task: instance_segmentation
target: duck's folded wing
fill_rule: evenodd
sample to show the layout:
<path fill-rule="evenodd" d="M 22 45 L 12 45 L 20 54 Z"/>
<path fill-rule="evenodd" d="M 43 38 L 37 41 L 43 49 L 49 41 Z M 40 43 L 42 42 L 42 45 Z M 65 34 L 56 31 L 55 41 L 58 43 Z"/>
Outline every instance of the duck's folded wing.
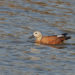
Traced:
<path fill-rule="evenodd" d="M 46 44 L 61 44 L 64 40 L 64 38 L 62 37 L 60 38 L 56 36 L 46 36 L 42 38 L 41 43 Z"/>

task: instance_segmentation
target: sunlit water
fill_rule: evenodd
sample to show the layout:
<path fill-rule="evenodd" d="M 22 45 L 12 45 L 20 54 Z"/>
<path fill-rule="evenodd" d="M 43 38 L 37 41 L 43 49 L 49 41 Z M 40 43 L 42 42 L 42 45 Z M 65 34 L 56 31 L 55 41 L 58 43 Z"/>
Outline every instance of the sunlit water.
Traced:
<path fill-rule="evenodd" d="M 75 75 L 75 0 L 0 0 L 0 75 Z M 32 33 L 37 30 L 41 31 L 43 35 L 51 35 L 60 34 L 66 32 L 72 37 L 71 39 L 65 42 L 65 44 L 57 46 L 56 46 L 36 45 L 33 41 L 35 39 L 29 39 L 29 38 L 32 34 Z"/>

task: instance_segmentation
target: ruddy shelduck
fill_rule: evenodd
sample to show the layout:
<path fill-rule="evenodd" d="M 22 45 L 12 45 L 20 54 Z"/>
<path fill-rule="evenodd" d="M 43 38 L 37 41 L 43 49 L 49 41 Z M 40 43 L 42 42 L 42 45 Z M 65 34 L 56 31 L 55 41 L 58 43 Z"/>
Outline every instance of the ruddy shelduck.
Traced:
<path fill-rule="evenodd" d="M 60 35 L 47 36 L 43 36 L 41 32 L 39 31 L 35 31 L 33 34 L 33 35 L 35 38 L 36 39 L 35 42 L 41 44 L 47 44 L 47 45 L 51 44 L 55 45 L 53 44 L 61 44 L 66 40 L 70 39 L 71 37 L 72 36 L 67 36 L 67 33 L 64 33 Z"/>

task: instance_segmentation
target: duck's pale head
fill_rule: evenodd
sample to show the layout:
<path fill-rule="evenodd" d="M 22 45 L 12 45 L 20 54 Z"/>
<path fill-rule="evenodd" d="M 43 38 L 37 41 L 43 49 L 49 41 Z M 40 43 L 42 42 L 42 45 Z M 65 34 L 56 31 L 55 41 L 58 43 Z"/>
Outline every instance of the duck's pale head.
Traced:
<path fill-rule="evenodd" d="M 40 31 L 36 31 L 33 33 L 34 37 L 38 38 L 42 36 L 41 32 Z"/>
<path fill-rule="evenodd" d="M 35 31 L 33 34 L 36 39 L 36 40 L 40 41 L 42 38 L 42 33 L 39 31 Z"/>

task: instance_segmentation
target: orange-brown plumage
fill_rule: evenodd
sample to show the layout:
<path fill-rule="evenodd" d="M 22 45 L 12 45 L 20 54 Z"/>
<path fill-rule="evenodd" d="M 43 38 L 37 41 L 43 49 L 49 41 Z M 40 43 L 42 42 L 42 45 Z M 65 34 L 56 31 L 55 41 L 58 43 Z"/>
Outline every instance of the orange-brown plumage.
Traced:
<path fill-rule="evenodd" d="M 36 43 L 49 44 L 59 44 L 63 43 L 64 39 L 65 40 L 64 36 L 63 38 L 59 38 L 55 36 L 43 36 L 41 40 L 39 42 L 36 38 Z"/>
<path fill-rule="evenodd" d="M 36 39 L 35 42 L 41 44 L 39 43 L 44 44 L 62 44 L 65 40 L 70 39 L 70 36 L 66 36 L 67 34 L 58 35 L 50 36 L 44 36 L 40 33 L 42 32 L 36 31 L 32 34 L 34 35 Z"/>

